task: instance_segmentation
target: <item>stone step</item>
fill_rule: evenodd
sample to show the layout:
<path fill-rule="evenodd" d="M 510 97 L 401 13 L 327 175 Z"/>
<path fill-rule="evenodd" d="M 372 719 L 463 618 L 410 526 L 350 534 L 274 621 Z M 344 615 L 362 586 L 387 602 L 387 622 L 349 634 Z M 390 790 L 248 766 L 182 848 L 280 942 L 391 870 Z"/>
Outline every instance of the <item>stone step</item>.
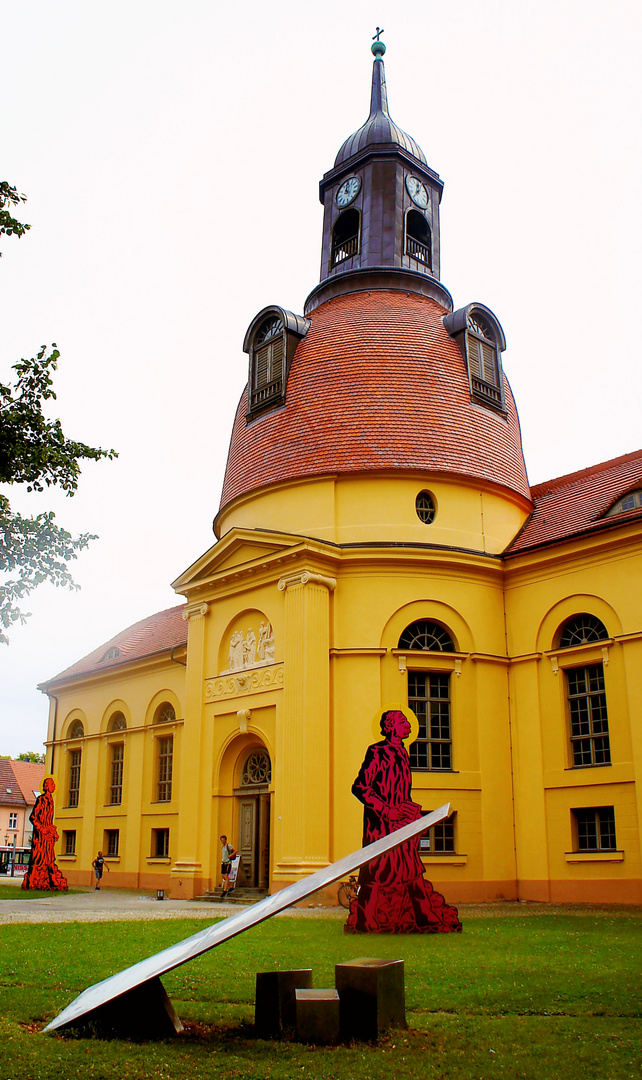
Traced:
<path fill-rule="evenodd" d="M 263 899 L 268 895 L 268 891 L 264 889 L 238 888 L 229 893 L 224 901 L 221 887 L 207 892 L 194 898 L 197 900 L 211 902 L 230 904 L 253 904 Z"/>

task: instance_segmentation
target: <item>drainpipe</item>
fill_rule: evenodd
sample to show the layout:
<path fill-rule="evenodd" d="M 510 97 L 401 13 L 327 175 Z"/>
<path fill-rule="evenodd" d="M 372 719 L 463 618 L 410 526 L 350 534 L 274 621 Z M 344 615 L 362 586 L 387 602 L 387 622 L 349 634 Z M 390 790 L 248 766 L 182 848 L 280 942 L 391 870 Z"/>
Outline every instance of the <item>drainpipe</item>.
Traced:
<path fill-rule="evenodd" d="M 50 773 L 53 774 L 54 770 L 54 761 L 55 747 L 58 700 L 56 696 L 52 694 L 48 694 L 48 696 L 54 703 L 52 738 L 51 752 L 50 769 Z"/>

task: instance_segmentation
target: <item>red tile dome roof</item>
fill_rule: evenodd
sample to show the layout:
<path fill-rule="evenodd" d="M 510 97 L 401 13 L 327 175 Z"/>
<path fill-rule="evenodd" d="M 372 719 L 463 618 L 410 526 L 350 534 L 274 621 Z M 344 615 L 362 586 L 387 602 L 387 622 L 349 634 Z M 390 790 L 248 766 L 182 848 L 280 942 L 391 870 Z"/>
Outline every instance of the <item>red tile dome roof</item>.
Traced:
<path fill-rule="evenodd" d="M 516 407 L 507 383 L 505 388 L 507 417 L 471 402 L 466 366 L 458 347 L 443 326 L 444 309 L 431 297 L 391 289 L 386 291 L 356 292 L 335 297 L 310 313 L 311 327 L 296 349 L 289 372 L 285 405 L 246 422 L 246 389 L 239 404 L 233 428 L 220 509 L 238 497 L 275 483 L 331 473 L 414 470 L 454 474 L 496 483 L 530 499 Z"/>

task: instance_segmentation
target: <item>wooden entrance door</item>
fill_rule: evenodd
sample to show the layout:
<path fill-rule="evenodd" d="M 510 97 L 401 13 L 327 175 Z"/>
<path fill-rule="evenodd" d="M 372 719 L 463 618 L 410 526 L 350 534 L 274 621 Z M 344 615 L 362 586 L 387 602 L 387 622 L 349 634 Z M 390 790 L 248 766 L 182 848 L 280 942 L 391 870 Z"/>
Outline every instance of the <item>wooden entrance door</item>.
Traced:
<path fill-rule="evenodd" d="M 242 886 L 265 889 L 269 888 L 269 845 L 270 823 L 270 798 L 268 793 L 244 794 L 239 799 L 239 852 L 240 858 L 238 883 Z"/>

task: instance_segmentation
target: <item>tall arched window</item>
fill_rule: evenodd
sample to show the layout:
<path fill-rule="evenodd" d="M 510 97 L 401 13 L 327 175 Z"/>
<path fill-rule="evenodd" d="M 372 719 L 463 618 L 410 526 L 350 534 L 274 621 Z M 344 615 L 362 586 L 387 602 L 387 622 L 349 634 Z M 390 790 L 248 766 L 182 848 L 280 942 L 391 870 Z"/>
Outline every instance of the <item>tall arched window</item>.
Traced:
<path fill-rule="evenodd" d="M 608 715 L 603 663 L 593 661 L 582 666 L 568 667 L 564 672 L 566 687 L 570 728 L 570 762 L 573 767 L 602 766 L 611 764 Z M 559 632 L 559 649 L 571 649 L 607 640 L 609 636 L 607 629 L 600 619 L 588 613 L 581 613 L 565 621 Z"/>
<path fill-rule="evenodd" d="M 432 268 L 431 232 L 427 220 L 418 210 L 411 209 L 407 212 L 406 219 L 405 242 L 405 254 Z"/>
<path fill-rule="evenodd" d="M 331 269 L 357 254 L 359 249 L 360 214 L 354 207 L 341 213 L 334 224 L 332 234 L 331 257 Z"/>
<path fill-rule="evenodd" d="M 427 660 L 426 670 L 408 670 L 408 704 L 419 720 L 419 734 L 409 749 L 411 769 L 426 771 L 448 771 L 452 769 L 452 751 L 450 685 L 450 673 L 441 671 L 429 671 L 430 664 Z M 399 648 L 436 653 L 456 651 L 454 642 L 447 630 L 438 623 L 428 620 L 420 620 L 406 627 L 399 639 Z"/>

